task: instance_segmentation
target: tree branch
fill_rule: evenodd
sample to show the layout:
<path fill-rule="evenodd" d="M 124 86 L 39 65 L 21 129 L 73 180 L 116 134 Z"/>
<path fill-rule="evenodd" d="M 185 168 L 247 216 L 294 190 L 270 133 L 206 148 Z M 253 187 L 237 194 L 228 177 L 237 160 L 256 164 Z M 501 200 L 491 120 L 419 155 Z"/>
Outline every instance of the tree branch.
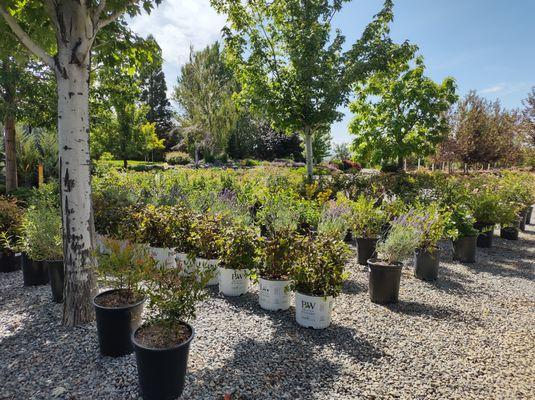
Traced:
<path fill-rule="evenodd" d="M 47 65 L 54 70 L 55 69 L 55 65 L 53 57 L 51 56 L 42 48 L 35 42 L 31 38 L 22 28 L 16 20 L 4 7 L 5 6 L 0 6 L 0 14 L 4 19 L 7 24 L 21 43 L 33 54 L 39 58 Z"/>
<path fill-rule="evenodd" d="M 106 18 L 100 19 L 97 23 L 97 31 L 116 21 L 118 19 L 124 14 L 129 5 L 134 5 L 132 4 L 137 3 L 138 0 L 131 0 L 126 3 L 124 7 L 112 13 L 108 16 Z"/>

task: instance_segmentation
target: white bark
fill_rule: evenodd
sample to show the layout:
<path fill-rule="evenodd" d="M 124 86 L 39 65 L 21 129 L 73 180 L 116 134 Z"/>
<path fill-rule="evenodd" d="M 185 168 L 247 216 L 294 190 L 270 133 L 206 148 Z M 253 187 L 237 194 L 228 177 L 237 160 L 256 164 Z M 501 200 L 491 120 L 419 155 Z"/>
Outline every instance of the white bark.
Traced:
<path fill-rule="evenodd" d="M 61 15 L 72 23 L 70 32 L 64 32 L 63 40 L 59 41 L 60 46 L 56 60 L 56 72 L 58 96 L 58 135 L 64 244 L 65 284 L 64 291 L 65 295 L 63 321 L 65 325 L 72 326 L 90 322 L 93 318 L 93 310 L 91 301 L 95 288 L 92 251 L 94 239 L 94 229 L 92 212 L 89 140 L 89 108 L 88 104 L 89 86 L 89 54 L 77 53 L 78 48 L 83 48 L 86 40 L 82 16 L 73 13 Z"/>

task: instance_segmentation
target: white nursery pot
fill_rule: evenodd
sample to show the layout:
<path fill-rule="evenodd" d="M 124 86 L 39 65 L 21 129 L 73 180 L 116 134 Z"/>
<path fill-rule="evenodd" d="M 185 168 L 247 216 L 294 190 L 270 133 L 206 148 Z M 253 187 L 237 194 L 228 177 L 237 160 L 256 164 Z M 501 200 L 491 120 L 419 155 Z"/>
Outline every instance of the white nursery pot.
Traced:
<path fill-rule="evenodd" d="M 159 265 L 168 268 L 176 268 L 175 252 L 174 249 L 169 248 L 165 248 L 149 247 L 149 250 L 152 257 L 157 261 Z"/>
<path fill-rule="evenodd" d="M 239 269 L 237 270 L 218 267 L 219 271 L 219 291 L 227 296 L 239 296 L 248 292 L 250 281 L 249 277 L 247 275 L 247 270 L 243 269 Z"/>
<path fill-rule="evenodd" d="M 290 307 L 290 292 L 284 289 L 291 283 L 287 280 L 272 280 L 261 278 L 259 278 L 259 304 L 262 309 L 271 311 L 286 310 Z"/>
<path fill-rule="evenodd" d="M 311 296 L 296 292 L 295 295 L 295 301 L 296 321 L 299 325 L 316 329 L 323 329 L 328 327 L 331 323 L 331 319 L 333 304 L 333 297 L 331 296 L 323 297 Z"/>
<path fill-rule="evenodd" d="M 218 269 L 219 260 L 217 259 L 211 259 L 197 258 L 196 260 L 196 264 L 199 269 L 208 268 L 212 270 L 214 274 L 210 280 L 210 281 L 206 284 L 210 286 L 219 284 L 219 267 Z"/>

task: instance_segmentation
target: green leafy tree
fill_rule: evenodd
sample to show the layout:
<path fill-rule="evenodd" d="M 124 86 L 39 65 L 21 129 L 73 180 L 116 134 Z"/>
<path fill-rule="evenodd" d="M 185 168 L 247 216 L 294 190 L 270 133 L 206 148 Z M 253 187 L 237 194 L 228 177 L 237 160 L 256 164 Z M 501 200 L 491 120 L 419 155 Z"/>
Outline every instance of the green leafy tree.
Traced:
<path fill-rule="evenodd" d="M 279 129 L 303 134 L 305 142 L 308 178 L 312 180 L 313 168 L 313 135 L 319 130 L 330 125 L 341 117 L 338 108 L 347 102 L 351 84 L 363 78 L 371 71 L 385 67 L 388 63 L 411 48 L 409 44 L 395 45 L 388 36 L 389 30 L 388 25 L 393 17 L 391 0 L 386 0 L 384 7 L 364 31 L 362 37 L 347 51 L 343 51 L 344 38 L 338 30 L 332 35 L 332 18 L 347 0 L 291 0 L 279 1 L 263 0 L 242 2 L 231 0 L 211 0 L 217 10 L 228 15 L 228 25 L 224 28 L 229 62 L 236 71 L 236 76 L 242 88 L 241 99 L 259 113 L 267 115 Z"/>
<path fill-rule="evenodd" d="M 451 78 L 446 78 L 440 85 L 424 75 L 425 68 L 422 57 L 414 59 L 415 64 L 412 68 L 409 59 L 397 64 L 391 64 L 387 70 L 376 73 L 357 86 L 355 100 L 349 105 L 354 117 L 349 126 L 349 132 L 355 136 L 352 147 L 357 159 L 374 163 L 397 160 L 398 167 L 402 169 L 404 159 L 412 155 L 425 156 L 434 152 L 437 145 L 444 139 L 448 129 L 446 113 L 456 99 L 455 92 L 456 88 L 455 81 Z"/>
<path fill-rule="evenodd" d="M 91 65 L 91 51 L 99 33 L 127 13 L 132 16 L 140 13 L 142 9 L 149 11 L 159 0 L 107 0 L 90 1 L 82 0 L 0 0 L 0 15 L 19 42 L 53 71 L 56 77 L 58 98 L 58 138 L 64 243 L 65 275 L 65 294 L 63 323 L 70 326 L 84 323 L 93 319 L 93 309 L 91 299 L 95 289 L 92 250 L 94 239 L 94 227 L 92 215 L 89 140 L 89 88 Z M 43 25 L 41 21 L 47 21 L 54 33 L 55 46 L 50 50 L 42 41 L 49 36 L 37 34 L 37 29 Z M 22 18 L 22 13 L 29 17 Z"/>
<path fill-rule="evenodd" d="M 217 42 L 196 53 L 191 48 L 189 61 L 182 67 L 180 76 L 174 89 L 174 98 L 181 108 L 180 126 L 185 137 L 185 141 L 193 151 L 197 162 L 199 150 L 210 155 L 218 155 L 225 152 L 230 134 L 235 127 L 239 116 L 232 97 L 236 87 L 232 72 L 224 62 L 219 43 Z"/>

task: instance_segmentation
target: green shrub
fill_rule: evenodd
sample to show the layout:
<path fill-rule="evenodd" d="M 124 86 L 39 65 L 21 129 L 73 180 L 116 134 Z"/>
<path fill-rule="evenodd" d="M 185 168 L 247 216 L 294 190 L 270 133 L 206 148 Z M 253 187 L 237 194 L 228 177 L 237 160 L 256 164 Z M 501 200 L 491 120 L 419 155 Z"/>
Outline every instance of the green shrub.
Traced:
<path fill-rule="evenodd" d="M 7 198 L 0 195 L 0 235 L 2 236 L 0 244 L 0 251 L 13 251 L 22 232 L 23 222 L 23 211 L 19 206 L 17 200 L 13 198 Z"/>
<path fill-rule="evenodd" d="M 187 165 L 192 163 L 192 159 L 189 154 L 182 152 L 178 151 L 174 151 L 165 154 L 165 159 L 168 164 L 175 165 Z"/>
<path fill-rule="evenodd" d="M 235 223 L 225 227 L 219 240 L 219 247 L 221 248 L 220 265 L 225 268 L 232 269 L 240 269 L 255 270 L 258 263 L 260 244 L 259 238 L 254 229 L 246 224 L 239 223 Z"/>
<path fill-rule="evenodd" d="M 377 206 L 375 200 L 366 198 L 363 194 L 353 204 L 353 223 L 352 228 L 354 232 L 354 237 L 373 238 L 377 237 L 380 235 L 382 228 L 387 221 L 387 215 L 384 210 Z"/>
<path fill-rule="evenodd" d="M 298 256 L 293 265 L 291 272 L 292 282 L 289 289 L 298 291 L 304 294 L 316 296 L 331 296 L 335 297 L 339 295 L 341 291 L 343 283 L 347 277 L 345 270 L 345 264 L 349 256 L 348 246 L 343 242 L 332 238 L 321 236 L 314 237 L 308 236 L 303 236 L 298 244 L 299 248 L 298 252 Z"/>

